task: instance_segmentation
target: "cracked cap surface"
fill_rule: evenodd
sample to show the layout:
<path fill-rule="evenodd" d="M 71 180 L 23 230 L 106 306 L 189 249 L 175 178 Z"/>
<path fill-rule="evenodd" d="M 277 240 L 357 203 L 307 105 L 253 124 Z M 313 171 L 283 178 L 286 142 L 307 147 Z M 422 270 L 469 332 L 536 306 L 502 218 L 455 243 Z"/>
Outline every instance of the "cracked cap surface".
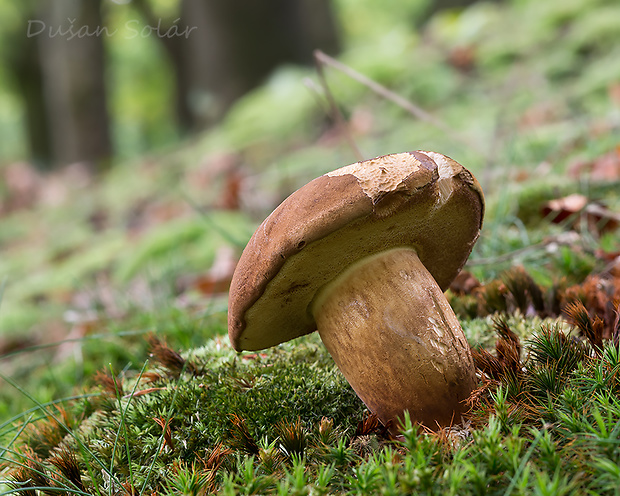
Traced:
<path fill-rule="evenodd" d="M 383 156 L 349 165 L 314 179 L 284 200 L 264 221 L 251 238 L 242 254 L 232 279 L 229 300 L 228 327 L 231 344 L 237 350 L 255 350 L 267 348 L 314 331 L 317 327 L 309 308 L 318 290 L 352 263 L 374 254 L 396 247 L 412 247 L 444 292 L 465 263 L 479 235 L 484 212 L 484 198 L 480 185 L 471 173 L 455 161 L 439 153 L 415 151 Z"/>

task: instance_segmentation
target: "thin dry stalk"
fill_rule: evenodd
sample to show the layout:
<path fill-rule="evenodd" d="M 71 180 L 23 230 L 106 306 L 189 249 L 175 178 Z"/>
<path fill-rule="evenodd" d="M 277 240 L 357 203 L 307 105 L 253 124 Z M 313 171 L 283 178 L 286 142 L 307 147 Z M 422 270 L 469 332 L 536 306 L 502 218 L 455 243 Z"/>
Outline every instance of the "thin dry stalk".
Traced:
<path fill-rule="evenodd" d="M 163 434 L 164 438 L 164 445 L 162 446 L 162 450 L 166 445 L 171 451 L 175 451 L 175 445 L 172 437 L 170 425 L 170 419 L 165 419 L 162 417 L 154 417 L 153 419 L 162 429 Z"/>
<path fill-rule="evenodd" d="M 151 357 L 171 373 L 173 377 L 178 378 L 183 372 L 187 372 L 194 376 L 198 375 L 198 371 L 193 363 L 186 360 L 180 354 L 169 347 L 165 341 L 162 341 L 154 335 L 150 335 L 148 339 Z"/>
<path fill-rule="evenodd" d="M 314 56 L 318 66 L 323 65 L 329 66 L 343 73 L 352 79 L 367 87 L 380 96 L 394 103 L 408 112 L 415 117 L 436 127 L 476 152 L 483 156 L 487 155 L 470 139 L 462 136 L 442 121 L 415 104 L 364 75 L 356 71 L 349 66 L 331 57 L 319 50 L 315 50 Z"/>
<path fill-rule="evenodd" d="M 229 417 L 232 425 L 230 430 L 231 440 L 234 448 L 239 449 L 250 455 L 258 455 L 260 450 L 258 444 L 251 434 L 244 419 L 241 418 L 235 414 L 231 414 Z"/>
<path fill-rule="evenodd" d="M 49 463 L 58 469 L 60 474 L 56 474 L 60 484 L 66 483 L 65 481 L 70 482 L 76 490 L 87 492 L 83 484 L 79 465 L 75 452 L 65 447 L 64 448 L 57 450 L 52 457 L 48 459 Z"/>
<path fill-rule="evenodd" d="M 329 106 L 329 112 L 331 117 L 345 136 L 349 145 L 353 151 L 356 158 L 360 161 L 364 159 L 364 157 L 352 136 L 348 123 L 344 117 L 329 87 L 323 70 L 325 63 L 318 54 L 323 54 L 317 51 L 315 54 L 315 63 L 319 80 L 323 89 L 324 94 Z"/>
<path fill-rule="evenodd" d="M 602 351 L 603 343 L 604 321 L 598 317 L 591 318 L 587 310 L 581 301 L 576 301 L 567 305 L 564 311 L 570 323 L 577 327 L 582 335 L 586 338 L 598 355 Z"/>
<path fill-rule="evenodd" d="M 124 396 L 123 387 L 123 382 L 122 378 L 113 377 L 107 370 L 101 370 L 97 371 L 94 377 L 94 381 L 101 386 L 106 394 L 113 397 L 120 396 Z"/>

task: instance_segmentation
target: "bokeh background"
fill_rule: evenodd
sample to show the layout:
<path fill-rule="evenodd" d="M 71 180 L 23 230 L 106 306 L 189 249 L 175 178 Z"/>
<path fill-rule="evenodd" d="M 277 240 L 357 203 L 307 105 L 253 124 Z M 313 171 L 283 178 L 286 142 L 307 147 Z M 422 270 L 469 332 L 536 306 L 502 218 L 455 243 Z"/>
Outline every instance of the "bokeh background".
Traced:
<path fill-rule="evenodd" d="M 333 55 L 353 47 L 360 49 L 377 43 L 389 34 L 412 35 L 435 11 L 473 2 L 392 1 L 381 5 L 343 0 L 268 0 L 263 2 L 176 0 L 61 0 L 57 1 L 29 0 L 18 2 L 4 0 L 0 5 L 0 126 L 2 137 L 2 160 L 27 159 L 42 170 L 73 162 L 86 162 L 95 169 L 107 168 L 111 162 L 163 147 L 217 123 L 236 100 L 263 82 L 282 65 L 308 65 L 312 63 L 312 51 L 317 48 Z M 394 39 L 393 50 L 403 50 L 402 39 Z"/>

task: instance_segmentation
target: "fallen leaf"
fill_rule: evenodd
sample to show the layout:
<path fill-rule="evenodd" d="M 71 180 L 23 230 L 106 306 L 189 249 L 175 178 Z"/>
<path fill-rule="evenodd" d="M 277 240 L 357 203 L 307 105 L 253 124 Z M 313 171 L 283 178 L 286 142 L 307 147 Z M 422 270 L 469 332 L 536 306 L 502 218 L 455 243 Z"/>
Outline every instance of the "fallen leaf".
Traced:
<path fill-rule="evenodd" d="M 573 229 L 578 229 L 582 228 L 584 219 L 589 232 L 599 235 L 616 229 L 620 223 L 620 214 L 607 209 L 605 206 L 595 202 L 591 202 L 584 195 L 578 194 L 574 194 L 561 198 L 552 200 L 544 204 L 541 210 L 542 217 L 549 219 L 552 223 L 559 224 L 565 222 Z"/>
<path fill-rule="evenodd" d="M 469 45 L 470 46 L 457 46 L 448 52 L 448 63 L 456 69 L 464 73 L 469 73 L 476 67 L 476 53 L 473 46 Z"/>
<path fill-rule="evenodd" d="M 210 269 L 205 273 L 191 278 L 190 280 L 180 281 L 180 293 L 188 289 L 193 289 L 206 296 L 210 296 L 227 292 L 231 284 L 232 278 L 237 262 L 237 257 L 234 249 L 226 244 L 218 248 L 214 261 Z"/>
<path fill-rule="evenodd" d="M 5 197 L 0 205 L 0 213 L 6 213 L 17 210 L 34 207 L 38 199 L 41 186 L 43 179 L 37 171 L 28 162 L 15 162 L 5 167 L 2 172 L 5 192 Z"/>
<path fill-rule="evenodd" d="M 561 198 L 552 200 L 544 204 L 541 212 L 543 217 L 550 217 L 551 222 L 557 224 L 561 223 L 571 216 L 575 215 L 584 209 L 588 202 L 588 198 L 583 195 L 579 194 L 574 194 Z"/>
<path fill-rule="evenodd" d="M 208 198 L 206 206 L 229 210 L 238 210 L 243 202 L 242 195 L 245 184 L 246 176 L 243 171 L 241 157 L 234 153 L 221 153 L 205 157 L 197 167 L 191 170 L 187 171 L 185 179 L 190 189 L 200 192 L 202 198 Z"/>
<path fill-rule="evenodd" d="M 265 358 L 269 355 L 262 353 L 254 353 L 250 354 L 247 354 L 242 356 L 242 359 L 247 360 L 255 360 L 259 358 Z"/>
<path fill-rule="evenodd" d="M 619 107 L 620 107 L 620 82 L 615 82 L 611 84 L 610 84 L 608 88 L 608 94 L 610 99 L 613 104 Z"/>
<path fill-rule="evenodd" d="M 68 202 L 76 191 L 87 188 L 88 186 L 92 185 L 94 176 L 88 164 L 77 162 L 58 169 L 46 176 L 40 187 L 39 194 L 39 203 L 47 207 L 55 207 Z"/>
<path fill-rule="evenodd" d="M 10 355 L 15 354 L 23 350 L 36 345 L 39 344 L 37 339 L 33 336 L 2 336 L 0 339 L 0 357 L 4 357 L 6 355 Z"/>
<path fill-rule="evenodd" d="M 604 261 L 609 263 L 613 262 L 617 259 L 620 260 L 620 251 L 618 251 L 608 252 L 602 249 L 596 249 L 594 253 L 597 258 Z"/>
<path fill-rule="evenodd" d="M 244 177 L 237 168 L 232 168 L 226 172 L 222 192 L 215 204 L 217 208 L 228 210 L 239 210 L 241 202 L 241 194 Z"/>
<path fill-rule="evenodd" d="M 620 180 L 620 144 L 611 151 L 592 160 L 579 160 L 575 162 L 568 167 L 568 175 L 574 178 L 580 178 L 586 174 L 591 181 L 609 181 Z"/>
<path fill-rule="evenodd" d="M 466 270 L 462 270 L 456 277 L 452 282 L 450 286 L 450 290 L 454 293 L 458 295 L 466 295 L 472 293 L 474 289 L 478 288 L 482 285 L 475 276 Z"/>
<path fill-rule="evenodd" d="M 519 128 L 522 130 L 526 130 L 535 128 L 549 124 L 556 121 L 558 118 L 558 112 L 555 106 L 549 102 L 540 102 L 525 110 L 525 111 L 521 116 L 519 120 Z"/>

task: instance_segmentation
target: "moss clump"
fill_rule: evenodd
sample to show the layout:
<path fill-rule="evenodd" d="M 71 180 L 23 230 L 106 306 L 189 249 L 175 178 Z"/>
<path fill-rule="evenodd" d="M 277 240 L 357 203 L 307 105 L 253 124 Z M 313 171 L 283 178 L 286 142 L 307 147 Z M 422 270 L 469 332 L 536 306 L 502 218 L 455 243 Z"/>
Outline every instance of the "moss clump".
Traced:
<path fill-rule="evenodd" d="M 316 336 L 310 336 L 260 354 L 237 354 L 218 339 L 184 357 L 155 338 L 151 338 L 151 363 L 140 372 L 125 371 L 122 376 L 113 377 L 108 373 L 97 374 L 100 392 L 88 409 L 96 411 L 80 427 L 73 429 L 54 414 L 26 437 L 17 452 L 30 452 L 29 445 L 53 442 L 39 437 L 53 437 L 54 446 L 48 446 L 40 461 L 51 474 L 54 470 L 44 458 L 62 450 L 69 450 L 88 466 L 97 468 L 88 475 L 91 484 L 100 487 L 110 486 L 115 478 L 118 483 L 153 489 L 164 487 L 172 472 L 182 465 L 188 467 L 207 459 L 222 442 L 236 452 L 258 455 L 271 443 L 286 446 L 285 433 L 289 432 L 297 456 L 303 456 L 310 445 L 310 435 L 327 419 L 338 426 L 338 432 L 353 431 L 366 411 Z"/>

